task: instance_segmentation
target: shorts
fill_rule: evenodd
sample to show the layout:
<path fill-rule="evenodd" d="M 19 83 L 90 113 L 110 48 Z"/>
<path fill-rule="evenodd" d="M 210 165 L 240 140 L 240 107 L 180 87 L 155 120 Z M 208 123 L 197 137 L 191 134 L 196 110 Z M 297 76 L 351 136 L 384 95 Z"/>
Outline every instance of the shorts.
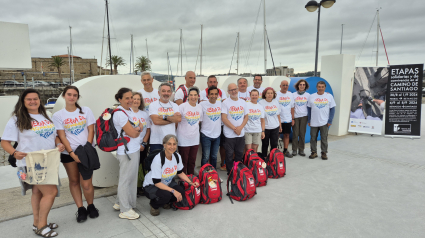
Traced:
<path fill-rule="evenodd" d="M 77 163 L 78 168 L 81 175 L 83 179 L 83 180 L 87 180 L 91 178 L 93 174 L 93 170 L 91 169 L 86 169 L 81 163 Z M 67 154 L 62 154 L 61 152 L 61 161 L 62 163 L 66 163 L 75 162 L 75 161 L 71 156 Z"/>
<path fill-rule="evenodd" d="M 221 126 L 221 130 L 220 141 L 220 147 L 223 146 L 224 146 L 225 137 L 223 131 L 223 127 L 225 126 Z"/>
<path fill-rule="evenodd" d="M 254 144 L 259 145 L 261 141 L 261 134 L 263 133 L 259 132 L 257 133 L 245 133 L 245 143 L 246 145 L 250 144 Z"/>
<path fill-rule="evenodd" d="M 289 123 L 281 123 L 282 129 L 282 134 L 290 134 L 291 132 L 292 124 L 291 122 Z"/>

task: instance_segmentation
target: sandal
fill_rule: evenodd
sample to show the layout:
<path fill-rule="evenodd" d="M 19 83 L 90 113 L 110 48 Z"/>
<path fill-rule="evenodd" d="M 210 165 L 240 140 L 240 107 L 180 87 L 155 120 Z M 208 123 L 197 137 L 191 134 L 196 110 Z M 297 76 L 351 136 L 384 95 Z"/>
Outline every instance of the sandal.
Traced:
<path fill-rule="evenodd" d="M 47 226 L 51 229 L 57 229 L 58 227 L 59 226 L 55 223 L 47 223 Z M 33 231 L 36 232 L 37 230 L 37 226 L 33 225 Z"/>
<path fill-rule="evenodd" d="M 46 226 L 43 227 L 37 230 L 35 233 L 40 236 L 45 237 L 55 237 L 59 234 L 57 232 L 53 231 L 50 227 L 46 225 Z M 49 229 L 49 231 L 43 234 L 43 232 L 45 229 Z"/>

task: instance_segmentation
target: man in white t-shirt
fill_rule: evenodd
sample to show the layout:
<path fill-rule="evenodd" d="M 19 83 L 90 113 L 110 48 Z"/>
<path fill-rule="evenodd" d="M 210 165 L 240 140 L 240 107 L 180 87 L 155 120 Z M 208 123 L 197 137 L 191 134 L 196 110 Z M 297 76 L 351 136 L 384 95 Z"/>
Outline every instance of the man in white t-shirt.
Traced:
<path fill-rule="evenodd" d="M 208 88 L 212 87 L 213 86 L 215 87 L 218 89 L 219 93 L 218 97 L 216 100 L 221 102 L 225 100 L 227 98 L 226 94 L 223 90 L 219 89 L 217 87 L 218 83 L 217 79 L 215 75 L 210 75 L 207 80 L 207 85 L 208 87 L 200 92 L 200 101 L 208 101 Z"/>
<path fill-rule="evenodd" d="M 230 99 L 223 102 L 222 107 L 222 120 L 224 124 L 224 128 L 223 130 L 225 138 L 225 143 L 224 145 L 226 153 L 226 164 L 227 174 L 229 174 L 232 168 L 233 162 L 233 154 L 235 154 L 234 161 L 243 161 L 244 153 L 245 142 L 244 135 L 245 133 L 244 128 L 247 123 L 248 119 L 248 110 L 246 110 L 246 102 L 238 97 L 238 88 L 236 84 L 232 83 L 228 85 L 228 91 Z"/>
<path fill-rule="evenodd" d="M 192 71 L 187 71 L 185 78 L 186 84 L 183 84 L 179 86 L 175 93 L 174 100 L 174 102 L 178 105 L 179 105 L 187 101 L 188 97 L 188 89 L 194 85 L 196 81 L 196 76 L 194 72 Z"/>
<path fill-rule="evenodd" d="M 310 140 L 311 154 L 309 157 L 311 159 L 318 157 L 317 152 L 317 141 L 318 133 L 320 130 L 321 140 L 321 158 L 324 160 L 328 160 L 327 153 L 328 144 L 327 141 L 329 125 L 330 127 L 335 113 L 335 108 L 336 104 L 334 99 L 332 95 L 328 93 L 325 93 L 326 85 L 324 81 L 319 81 L 316 86 L 318 91 L 310 96 L 307 104 L 308 108 L 308 124 L 311 128 L 310 132 L 311 138 Z"/>
<path fill-rule="evenodd" d="M 247 79 L 245 78 L 240 78 L 237 80 L 238 88 L 238 97 L 247 102 L 250 102 L 250 91 L 247 90 L 248 84 Z M 261 96 L 262 95 L 259 95 L 259 99 Z"/>
<path fill-rule="evenodd" d="M 258 74 L 256 76 L 255 74 L 253 81 L 254 85 L 253 86 L 249 86 L 247 89 L 248 92 L 252 92 L 250 91 L 255 88 L 256 89 L 260 92 L 260 95 L 258 101 L 262 100 L 262 94 L 265 88 L 260 86 L 262 85 L 262 76 Z"/>
<path fill-rule="evenodd" d="M 281 110 L 281 115 L 280 113 L 282 132 L 283 133 L 284 151 L 285 157 L 292 158 L 292 154 L 288 151 L 291 129 L 294 124 L 294 120 L 291 119 L 294 118 L 294 99 L 292 93 L 288 91 L 289 83 L 287 80 L 283 80 L 280 85 L 281 90 L 277 94 L 277 98 L 276 98 L 279 103 Z"/>
<path fill-rule="evenodd" d="M 172 93 L 171 85 L 168 83 L 161 83 L 158 90 L 159 91 L 160 99 L 153 102 L 150 106 L 149 115 L 152 121 L 151 129 L 150 146 L 150 152 L 159 149 L 163 149 L 162 141 L 165 136 L 169 134 L 176 135 L 176 123 L 181 122 L 181 116 L 178 105 L 174 103 L 169 100 Z"/>
<path fill-rule="evenodd" d="M 153 82 L 153 79 L 150 73 L 151 72 L 143 72 L 141 75 L 141 81 L 144 87 L 144 88 L 139 90 L 138 92 L 142 94 L 144 101 L 144 111 L 148 113 L 149 113 L 149 105 L 155 101 L 159 100 L 159 95 L 158 90 L 153 88 L 152 86 Z"/>

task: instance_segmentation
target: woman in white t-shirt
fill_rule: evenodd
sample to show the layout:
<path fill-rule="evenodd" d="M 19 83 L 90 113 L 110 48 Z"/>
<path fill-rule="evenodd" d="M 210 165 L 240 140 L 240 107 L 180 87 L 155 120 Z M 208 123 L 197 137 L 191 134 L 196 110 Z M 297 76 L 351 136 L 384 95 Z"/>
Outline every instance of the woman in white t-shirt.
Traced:
<path fill-rule="evenodd" d="M 277 148 L 279 137 L 279 135 L 282 131 L 282 127 L 280 121 L 280 107 L 279 102 L 275 99 L 277 95 L 274 89 L 268 86 L 262 93 L 262 99 L 265 100 L 260 100 L 259 104 L 263 106 L 265 113 L 265 136 L 262 140 L 262 154 L 263 158 L 267 156 L 269 144 L 270 144 L 270 150 Z"/>
<path fill-rule="evenodd" d="M 38 91 L 33 89 L 26 89 L 20 96 L 11 117 L 7 123 L 1 138 L 1 145 L 4 150 L 15 158 L 18 170 L 26 171 L 26 158 L 27 153 L 42 150 L 49 150 L 57 147 L 61 153 L 65 148 L 56 135 L 56 129 L 53 122 L 47 114 L 45 109 L 40 100 L 40 95 Z M 37 234 L 44 237 L 53 237 L 59 234 L 52 230 L 59 226 L 54 223 L 47 223 L 47 218 L 55 198 L 58 194 L 58 186 L 54 185 L 30 185 L 21 180 L 26 178 L 20 177 L 19 180 L 21 184 L 22 191 L 22 195 L 26 195 L 26 190 L 32 189 L 31 202 L 34 220 L 32 229 Z M 16 149 L 12 146 L 11 142 L 18 142 Z"/>
<path fill-rule="evenodd" d="M 144 111 L 145 103 L 144 99 L 141 93 L 137 92 L 133 92 L 133 104 L 131 108 L 139 121 L 139 124 L 142 130 L 139 137 L 140 151 L 140 162 L 138 176 L 137 190 L 138 195 L 143 195 L 143 186 L 144 177 L 146 173 L 144 167 L 144 161 L 147 155 L 149 148 L 149 143 L 148 143 L 150 135 L 150 119 L 148 113 Z"/>
<path fill-rule="evenodd" d="M 177 175 L 182 180 L 187 182 L 192 186 L 196 187 L 200 186 L 198 182 L 193 183 L 186 175 L 183 171 L 183 164 L 181 156 L 176 152 L 178 141 L 177 137 L 171 134 L 167 134 L 163 139 L 164 150 L 157 154 L 154 158 L 151 165 L 151 169 L 145 178 L 143 186 L 144 186 L 146 196 L 150 201 L 151 208 L 150 213 L 152 216 L 156 216 L 160 214 L 159 208 L 169 209 L 171 208 L 170 204 L 175 201 L 180 202 L 182 199 L 182 195 L 185 190 L 172 179 Z"/>
<path fill-rule="evenodd" d="M 294 118 L 291 119 L 294 121 L 293 127 L 292 144 L 292 149 L 293 151 L 291 155 L 296 156 L 298 150 L 298 155 L 305 156 L 304 150 L 305 146 L 305 135 L 307 126 L 308 116 L 308 112 L 307 105 L 310 95 L 307 91 L 309 87 L 308 82 L 304 79 L 300 79 L 294 86 L 297 91 L 293 93 L 294 103 L 295 103 L 294 110 Z"/>
<path fill-rule="evenodd" d="M 265 136 L 265 118 L 264 120 L 265 114 L 264 109 L 261 105 L 257 103 L 259 96 L 259 92 L 257 89 L 253 89 L 250 93 L 250 97 L 251 101 L 247 103 L 248 117 L 248 121 L 244 128 L 245 130 L 245 140 L 246 150 L 252 149 L 256 152 L 261 141 Z"/>
<path fill-rule="evenodd" d="M 88 215 L 92 218 L 97 218 L 99 214 L 93 203 L 94 195 L 94 188 L 92 184 L 93 169 L 84 168 L 78 156 L 75 152 L 78 146 L 84 146 L 88 143 L 93 145 L 95 117 L 89 107 L 80 107 L 77 102 L 80 96 L 78 88 L 74 86 L 66 86 L 61 94 L 65 101 L 65 108 L 58 111 L 53 115 L 53 120 L 57 130 L 58 135 L 66 150 L 61 153 L 61 160 L 66 170 L 69 180 L 69 188 L 78 209 L 76 217 L 78 223 L 86 221 Z M 88 204 L 87 209 L 83 206 L 81 187 L 83 188 L 84 195 Z"/>
<path fill-rule="evenodd" d="M 116 156 L 119 162 L 120 169 L 119 176 L 118 190 L 115 204 L 114 204 L 113 208 L 121 211 L 118 217 L 125 219 L 130 219 L 130 220 L 139 218 L 139 215 L 132 209 L 136 207 L 137 191 L 137 180 L 140 157 L 140 142 L 139 137 L 142 130 L 140 127 L 139 121 L 131 108 L 133 103 L 133 93 L 131 89 L 127 88 L 120 88 L 114 98 L 121 104 L 116 108 L 121 110 L 115 112 L 112 117 L 113 123 L 115 128 L 118 133 L 118 138 L 121 138 L 121 132 L 123 129 L 123 136 L 128 143 L 121 145 L 118 147 Z"/>
<path fill-rule="evenodd" d="M 202 120 L 202 105 L 197 104 L 199 97 L 199 89 L 196 87 L 192 87 L 188 89 L 188 101 L 179 105 L 179 110 L 182 116 L 182 120 L 178 123 L 177 132 L 177 138 L 179 139 L 178 146 L 178 150 L 182 157 L 184 169 L 182 170 L 187 174 L 194 174 L 195 163 L 199 146 L 200 138 L 199 124 Z"/>

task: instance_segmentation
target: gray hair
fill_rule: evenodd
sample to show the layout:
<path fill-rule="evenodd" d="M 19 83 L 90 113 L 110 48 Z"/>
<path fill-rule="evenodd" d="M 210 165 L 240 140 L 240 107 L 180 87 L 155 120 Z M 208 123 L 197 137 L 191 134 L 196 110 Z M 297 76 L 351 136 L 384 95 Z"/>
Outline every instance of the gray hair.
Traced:
<path fill-rule="evenodd" d="M 167 86 L 171 88 L 169 89 L 172 89 L 172 85 L 170 83 L 164 82 L 163 83 L 162 82 L 158 88 L 158 91 L 161 91 L 161 87 L 163 86 Z"/>
<path fill-rule="evenodd" d="M 163 139 L 163 145 L 165 145 L 170 139 L 174 139 L 176 142 L 177 144 L 178 142 L 178 140 L 176 136 L 172 134 L 170 134 L 166 135 Z"/>
<path fill-rule="evenodd" d="M 241 79 L 247 80 L 245 81 L 248 83 L 247 79 L 242 77 L 238 79 L 237 82 L 238 84 Z"/>
<path fill-rule="evenodd" d="M 144 75 L 149 75 L 151 79 L 153 78 L 150 72 L 146 71 L 145 71 L 141 73 L 141 77 L 146 76 Z"/>

